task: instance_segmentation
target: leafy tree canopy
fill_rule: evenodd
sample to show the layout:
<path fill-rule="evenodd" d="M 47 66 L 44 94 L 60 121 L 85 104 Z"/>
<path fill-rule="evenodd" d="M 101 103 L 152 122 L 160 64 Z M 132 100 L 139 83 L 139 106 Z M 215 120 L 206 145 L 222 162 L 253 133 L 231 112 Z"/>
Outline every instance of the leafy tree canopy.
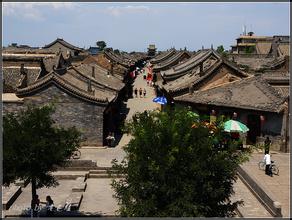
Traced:
<path fill-rule="evenodd" d="M 221 45 L 217 47 L 216 51 L 221 54 L 226 50 L 224 49 L 223 45 Z"/>
<path fill-rule="evenodd" d="M 168 216 L 177 217 L 214 217 L 233 216 L 235 209 L 239 202 L 231 203 L 229 199 L 233 192 L 233 184 L 236 179 L 236 169 L 238 165 L 248 158 L 248 154 L 238 151 L 235 145 L 231 144 L 227 147 L 221 144 L 224 137 L 222 122 L 218 121 L 217 124 L 210 124 L 199 120 L 197 114 L 189 114 L 188 109 L 178 109 L 172 110 L 168 109 L 162 112 L 146 112 L 135 115 L 132 121 L 125 125 L 125 131 L 133 137 L 125 149 L 127 156 L 121 163 L 113 160 L 113 167 L 126 175 L 124 179 L 113 181 L 112 185 L 115 191 L 115 196 L 118 200 L 120 205 L 120 212 L 121 216 L 150 217 L 164 217 Z"/>
<path fill-rule="evenodd" d="M 114 53 L 119 54 L 120 54 L 120 52 L 117 48 L 116 50 L 115 48 Z"/>
<path fill-rule="evenodd" d="M 106 48 L 107 44 L 106 45 L 105 41 L 97 41 L 96 44 L 98 48 L 102 51 Z"/>
<path fill-rule="evenodd" d="M 81 133 L 74 128 L 67 128 L 57 127 L 51 117 L 54 111 L 54 107 L 51 105 L 40 107 L 36 107 L 30 106 L 25 110 L 16 115 L 14 114 L 8 114 L 3 117 L 3 183 L 8 185 L 17 179 L 30 180 L 32 187 L 32 196 L 36 195 L 36 189 L 46 186 L 47 187 L 57 185 L 57 182 L 51 174 L 52 171 L 55 171 L 57 166 L 63 166 L 66 164 L 67 160 L 78 147 L 81 139 L 80 140 Z"/>

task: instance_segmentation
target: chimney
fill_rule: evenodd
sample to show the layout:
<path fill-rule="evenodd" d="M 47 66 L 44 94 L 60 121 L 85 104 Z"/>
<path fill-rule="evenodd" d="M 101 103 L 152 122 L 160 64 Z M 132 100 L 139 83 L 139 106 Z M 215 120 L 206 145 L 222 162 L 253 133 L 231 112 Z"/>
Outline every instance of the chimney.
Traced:
<path fill-rule="evenodd" d="M 193 94 L 194 90 L 193 86 L 190 86 L 189 89 L 189 93 L 192 94 Z"/>
<path fill-rule="evenodd" d="M 200 74 L 202 74 L 203 70 L 203 63 L 200 63 Z"/>
<path fill-rule="evenodd" d="M 88 79 L 88 87 L 87 91 L 90 93 L 94 92 L 93 91 L 92 88 L 91 81 L 92 80 Z"/>
<path fill-rule="evenodd" d="M 27 72 L 25 70 L 24 65 L 22 62 L 20 69 L 20 71 L 21 77 L 17 86 L 19 88 L 23 88 L 28 86 L 28 81 Z"/>
<path fill-rule="evenodd" d="M 92 66 L 92 77 L 95 78 L 95 68 L 96 67 Z"/>
<path fill-rule="evenodd" d="M 20 69 L 21 74 L 23 71 L 24 73 L 24 63 L 22 63 Z"/>

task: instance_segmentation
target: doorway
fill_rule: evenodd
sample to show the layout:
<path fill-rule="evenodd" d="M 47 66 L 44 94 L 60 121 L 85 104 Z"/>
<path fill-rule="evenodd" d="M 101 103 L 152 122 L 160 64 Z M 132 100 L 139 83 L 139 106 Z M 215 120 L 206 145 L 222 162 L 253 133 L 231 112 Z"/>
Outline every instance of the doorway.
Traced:
<path fill-rule="evenodd" d="M 256 142 L 256 137 L 261 135 L 261 124 L 260 117 L 259 115 L 251 114 L 247 116 L 247 126 L 249 129 L 248 133 L 247 134 L 247 143 L 250 144 L 255 144 Z"/>

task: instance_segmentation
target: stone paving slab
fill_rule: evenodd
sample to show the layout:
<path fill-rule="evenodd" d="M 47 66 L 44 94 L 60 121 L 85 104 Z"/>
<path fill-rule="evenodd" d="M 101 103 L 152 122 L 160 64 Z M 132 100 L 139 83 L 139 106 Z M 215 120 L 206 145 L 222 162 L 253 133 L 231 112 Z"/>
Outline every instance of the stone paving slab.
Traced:
<path fill-rule="evenodd" d="M 277 201 L 281 203 L 283 217 L 289 217 L 290 215 L 290 167 L 290 153 L 281 153 L 271 152 L 271 158 L 276 161 L 276 163 L 279 167 L 280 173 L 279 171 L 279 176 L 275 175 L 272 177 L 265 175 L 265 171 L 258 169 L 258 162 L 263 159 L 264 156 L 263 153 L 255 153 L 251 156 L 250 160 L 243 165 L 247 172 L 251 174 L 254 178 L 270 191 L 273 196 L 277 199 Z"/>
<path fill-rule="evenodd" d="M 47 197 L 45 196 L 50 195 L 54 202 L 54 204 L 57 208 L 60 205 L 64 204 L 64 202 L 68 196 L 72 193 L 72 189 L 74 186 L 76 182 L 75 180 L 59 180 L 59 186 L 55 187 L 45 188 L 39 189 L 38 188 L 37 193 L 41 202 L 45 202 Z M 9 209 L 10 210 L 4 211 L 3 215 L 4 214 L 11 215 L 19 215 L 23 212 L 22 211 L 30 207 L 32 195 L 31 194 L 31 184 L 28 184 L 24 189 L 23 187 L 23 191 L 17 199 Z"/>
<path fill-rule="evenodd" d="M 235 202 L 236 201 L 241 201 L 241 199 L 244 203 L 243 205 L 238 207 L 238 210 L 242 216 L 242 217 L 253 218 L 257 217 L 258 218 L 265 218 L 272 217 L 271 215 L 257 199 L 247 187 L 241 180 L 240 178 L 237 178 L 237 180 L 234 184 L 234 188 L 235 194 L 231 197 L 231 201 Z"/>
<path fill-rule="evenodd" d="M 118 206 L 117 202 L 114 197 L 113 199 L 114 190 L 110 186 L 112 179 L 107 178 L 109 179 L 87 179 L 87 181 L 86 181 L 88 185 L 86 190 L 83 194 L 83 199 L 80 206 L 79 211 L 87 213 L 98 214 L 108 216 L 113 216 L 115 215 L 115 211 L 118 210 Z"/>
<path fill-rule="evenodd" d="M 103 149 L 101 148 L 97 149 L 83 148 L 80 149 L 81 153 L 81 157 L 80 160 L 92 160 L 96 161 L 98 167 L 99 166 L 110 167 L 112 159 L 116 159 L 120 161 L 125 157 L 125 153 L 122 148 L 131 140 L 131 136 L 124 134 L 121 139 L 118 145 L 113 148 L 107 148 Z M 131 120 L 132 116 L 137 112 L 142 112 L 146 110 L 152 110 L 159 109 L 160 105 L 152 101 L 155 96 L 155 92 L 153 87 L 147 86 L 146 80 L 144 80 L 142 75 L 138 75 L 134 83 L 133 88 L 138 88 L 146 89 L 146 97 L 138 98 L 132 98 L 127 101 L 127 108 L 129 108 L 129 112 L 125 120 Z"/>

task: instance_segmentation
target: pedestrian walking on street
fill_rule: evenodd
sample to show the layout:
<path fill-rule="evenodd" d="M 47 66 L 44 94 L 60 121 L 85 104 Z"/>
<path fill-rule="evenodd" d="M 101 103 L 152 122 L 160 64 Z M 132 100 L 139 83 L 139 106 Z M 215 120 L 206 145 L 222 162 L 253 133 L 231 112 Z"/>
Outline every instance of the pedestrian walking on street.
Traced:
<path fill-rule="evenodd" d="M 139 91 L 140 99 L 142 96 L 142 88 L 140 88 Z"/>
<path fill-rule="evenodd" d="M 271 141 L 268 136 L 267 136 L 264 142 L 265 152 L 269 153 L 270 145 L 271 145 Z"/>
<path fill-rule="evenodd" d="M 266 150 L 265 154 L 264 159 L 263 159 L 266 165 L 265 170 L 265 174 L 271 176 L 272 176 L 271 165 L 271 157 L 270 155 Z"/>
<path fill-rule="evenodd" d="M 136 88 L 134 89 L 135 97 L 137 97 L 138 91 L 138 89 Z"/>
<path fill-rule="evenodd" d="M 143 93 L 145 99 L 146 96 L 146 89 L 144 87 Z"/>

